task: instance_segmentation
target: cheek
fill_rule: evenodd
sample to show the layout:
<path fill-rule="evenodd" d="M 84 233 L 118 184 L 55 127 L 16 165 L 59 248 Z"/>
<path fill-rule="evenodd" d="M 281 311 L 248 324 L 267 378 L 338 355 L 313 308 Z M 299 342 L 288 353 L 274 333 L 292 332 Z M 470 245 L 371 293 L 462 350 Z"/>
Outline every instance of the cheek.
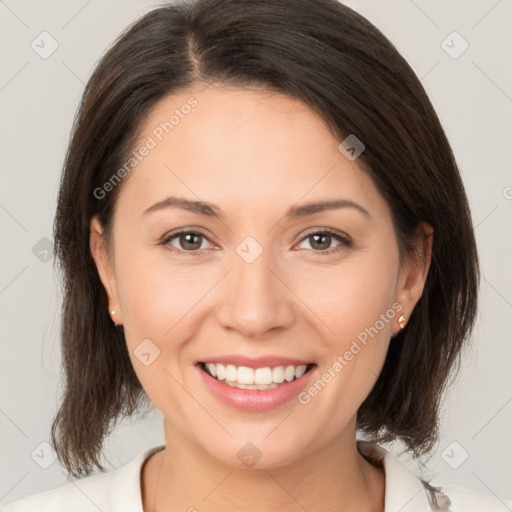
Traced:
<path fill-rule="evenodd" d="M 181 320 L 199 299 L 205 294 L 210 286 L 204 278 L 204 273 L 199 266 L 188 265 L 179 265 L 170 262 L 170 258 L 166 258 L 165 249 L 157 247 L 140 248 L 134 243 L 130 249 L 119 247 L 119 258 L 116 262 L 118 286 L 118 291 L 125 325 L 137 336 L 152 337 L 156 339 L 168 338 L 172 342 L 172 333 Z"/>
<path fill-rule="evenodd" d="M 381 255 L 377 257 L 370 253 L 361 256 L 357 255 L 335 267 L 315 269 L 315 274 L 305 278 L 305 272 L 301 277 L 294 280 L 294 291 L 315 315 L 310 318 L 316 318 L 315 324 L 322 326 L 322 330 L 326 335 L 326 339 L 334 350 L 342 350 L 362 333 L 361 339 L 369 328 L 376 337 L 375 328 L 379 331 L 377 335 L 389 338 L 395 314 L 393 307 L 396 295 L 396 286 L 398 275 L 398 265 L 392 250 L 389 259 Z M 385 320 L 381 321 L 383 315 L 385 315 Z"/>
<path fill-rule="evenodd" d="M 168 265 L 163 258 L 156 259 L 151 252 L 142 250 L 132 250 L 123 253 L 120 246 L 118 260 L 116 264 L 118 279 L 118 289 L 123 318 L 125 336 L 133 368 L 142 386 L 153 404 L 163 413 L 170 403 L 174 405 L 172 415 L 176 423 L 180 423 L 181 419 L 188 417 L 188 407 L 181 386 L 177 383 L 184 382 L 186 366 L 189 362 L 187 349 L 188 343 L 197 328 L 197 317 L 194 317 L 193 307 L 208 290 L 208 282 L 201 280 L 191 270 Z M 131 254 L 127 259 L 122 254 Z"/>
<path fill-rule="evenodd" d="M 388 350 L 392 328 L 400 306 L 395 302 L 398 273 L 398 254 L 391 245 L 387 251 L 370 252 L 325 273 L 319 273 L 309 282 L 302 282 L 297 293 L 315 314 L 315 323 L 325 335 L 318 338 L 318 347 L 322 357 L 320 362 L 318 379 L 311 390 L 306 390 L 303 403 L 309 400 L 328 415 L 331 410 L 334 431 L 349 416 L 355 413 L 371 390 L 380 372 Z"/>

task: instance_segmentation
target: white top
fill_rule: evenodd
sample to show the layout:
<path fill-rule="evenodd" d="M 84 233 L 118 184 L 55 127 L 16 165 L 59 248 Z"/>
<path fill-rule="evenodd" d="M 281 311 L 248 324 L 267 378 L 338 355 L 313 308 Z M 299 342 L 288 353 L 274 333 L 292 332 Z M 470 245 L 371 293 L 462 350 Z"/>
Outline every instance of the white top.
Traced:
<path fill-rule="evenodd" d="M 166 445 L 160 445 L 143 451 L 128 463 L 114 471 L 99 473 L 73 481 L 58 488 L 33 494 L 1 508 L 0 512 L 99 512 L 143 512 L 141 494 L 141 469 L 144 461 L 154 453 L 163 449 Z M 375 461 L 382 464 L 385 472 L 385 512 L 506 512 L 512 509 L 512 501 L 476 492 L 460 487 L 433 487 L 416 476 L 394 456 L 382 448 L 364 441 L 358 441 L 358 450 L 370 461 Z"/>

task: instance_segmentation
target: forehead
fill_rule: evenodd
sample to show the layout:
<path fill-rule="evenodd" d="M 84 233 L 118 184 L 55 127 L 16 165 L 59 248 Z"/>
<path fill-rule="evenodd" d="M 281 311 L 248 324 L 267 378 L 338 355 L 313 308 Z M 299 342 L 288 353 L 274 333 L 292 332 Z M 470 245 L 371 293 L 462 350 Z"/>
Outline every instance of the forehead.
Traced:
<path fill-rule="evenodd" d="M 387 208 L 371 180 L 356 161 L 350 161 L 337 149 L 340 143 L 317 113 L 296 98 L 266 90 L 202 85 L 167 96 L 155 105 L 140 128 L 138 140 L 134 148 L 139 154 L 137 163 L 130 172 L 121 196 L 129 196 L 131 206 L 141 207 L 163 199 L 165 195 L 179 194 L 236 207 L 253 205 L 256 213 L 260 207 L 282 204 L 283 208 L 302 200 L 349 198 L 367 202 L 374 211 Z"/>

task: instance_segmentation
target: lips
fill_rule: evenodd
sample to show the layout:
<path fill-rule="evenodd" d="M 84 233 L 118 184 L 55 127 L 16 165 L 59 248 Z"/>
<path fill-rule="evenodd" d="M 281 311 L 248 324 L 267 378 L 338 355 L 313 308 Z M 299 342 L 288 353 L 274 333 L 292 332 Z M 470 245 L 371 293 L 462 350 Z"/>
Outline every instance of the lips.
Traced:
<path fill-rule="evenodd" d="M 261 412 L 281 406 L 293 399 L 312 380 L 317 364 L 298 359 L 274 357 L 264 357 L 253 359 L 241 356 L 226 356 L 222 357 L 209 358 L 196 364 L 200 379 L 217 399 L 230 406 L 242 410 L 254 412 Z"/>

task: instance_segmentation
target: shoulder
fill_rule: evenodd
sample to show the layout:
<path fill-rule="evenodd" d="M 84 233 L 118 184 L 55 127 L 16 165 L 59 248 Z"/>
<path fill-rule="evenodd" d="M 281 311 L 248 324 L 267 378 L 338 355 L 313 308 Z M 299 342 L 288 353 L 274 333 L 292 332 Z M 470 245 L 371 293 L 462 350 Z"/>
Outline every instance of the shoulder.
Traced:
<path fill-rule="evenodd" d="M 111 471 L 106 473 L 101 473 L 86 477 L 79 480 L 72 481 L 60 487 L 45 491 L 31 494 L 2 508 L 0 512 L 30 512 L 34 511 L 45 512 L 49 511 L 58 512 L 66 510 L 74 510 L 78 512 L 88 512 L 93 510 L 97 511 L 105 506 L 105 498 L 107 493 L 107 489 L 111 486 L 112 476 Z"/>
<path fill-rule="evenodd" d="M 101 510 L 112 512 L 118 511 L 142 512 L 142 507 L 140 481 L 140 473 L 143 463 L 149 456 L 165 446 L 158 446 L 146 450 L 142 452 L 125 465 L 115 470 L 96 474 L 72 481 L 58 488 L 31 494 L 22 499 L 0 507 L 0 512 L 97 512 Z"/>
<path fill-rule="evenodd" d="M 380 446 L 363 441 L 358 441 L 357 445 L 360 453 L 370 462 L 383 468 L 385 473 L 385 512 L 504 512 L 512 510 L 512 499 L 476 492 L 466 488 L 456 486 L 442 485 L 434 486 L 416 476 L 397 458 Z"/>
<path fill-rule="evenodd" d="M 480 493 L 469 489 L 457 486 L 446 486 L 432 487 L 426 484 L 426 489 L 433 503 L 439 507 L 446 503 L 445 508 L 432 509 L 450 512 L 504 512 L 508 510 L 512 510 L 512 500 L 502 497 Z"/>

